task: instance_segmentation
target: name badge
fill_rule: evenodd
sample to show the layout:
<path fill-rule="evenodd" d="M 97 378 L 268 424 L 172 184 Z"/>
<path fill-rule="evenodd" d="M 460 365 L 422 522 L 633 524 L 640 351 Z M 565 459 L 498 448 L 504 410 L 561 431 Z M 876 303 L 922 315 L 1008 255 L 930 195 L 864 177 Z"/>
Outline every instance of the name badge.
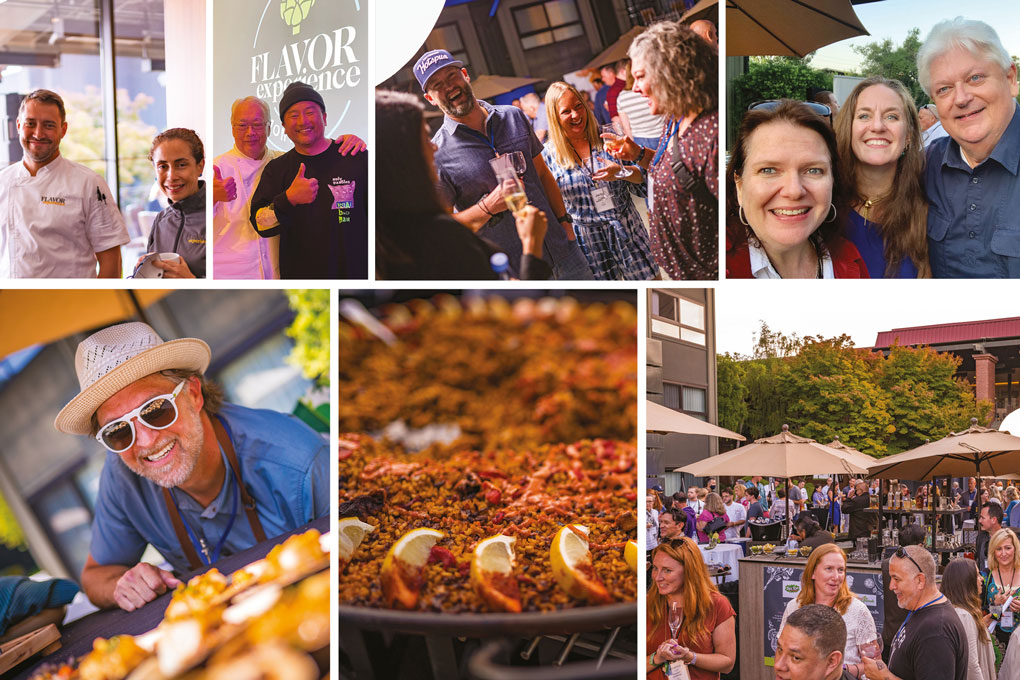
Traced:
<path fill-rule="evenodd" d="M 608 187 L 604 186 L 597 186 L 591 190 L 591 196 L 597 211 L 601 213 L 615 210 L 615 206 Z"/>
<path fill-rule="evenodd" d="M 1000 626 L 1004 629 L 1012 629 L 1014 625 L 1014 612 L 1010 611 L 1003 611 L 1000 622 Z"/>
<path fill-rule="evenodd" d="M 649 213 L 652 213 L 654 209 L 653 207 L 654 199 L 654 180 L 650 172 L 647 178 L 647 209 Z"/>
<path fill-rule="evenodd" d="M 673 661 L 668 664 L 667 671 L 667 676 L 669 680 L 690 680 L 690 676 L 687 665 L 681 661 Z"/>

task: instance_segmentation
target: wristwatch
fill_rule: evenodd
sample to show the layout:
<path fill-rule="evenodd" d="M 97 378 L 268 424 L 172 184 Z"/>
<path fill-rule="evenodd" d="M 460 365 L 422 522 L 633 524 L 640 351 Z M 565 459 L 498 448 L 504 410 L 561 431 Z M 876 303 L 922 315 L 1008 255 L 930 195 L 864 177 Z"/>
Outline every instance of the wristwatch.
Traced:
<path fill-rule="evenodd" d="M 566 222 L 572 224 L 573 222 L 572 218 L 569 213 L 565 213 L 565 214 L 556 218 L 558 222 L 563 223 L 561 222 Z"/>

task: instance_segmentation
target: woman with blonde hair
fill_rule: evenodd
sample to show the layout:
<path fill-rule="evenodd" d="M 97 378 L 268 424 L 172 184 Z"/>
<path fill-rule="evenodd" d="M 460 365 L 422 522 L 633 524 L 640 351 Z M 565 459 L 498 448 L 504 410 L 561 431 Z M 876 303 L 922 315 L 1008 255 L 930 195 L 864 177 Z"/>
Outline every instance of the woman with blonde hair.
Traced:
<path fill-rule="evenodd" d="M 834 120 L 840 162 L 838 170 L 849 195 L 851 208 L 847 222 L 847 236 L 861 254 L 871 276 L 875 278 L 930 278 L 931 270 L 928 260 L 927 223 L 928 202 L 923 189 L 924 154 L 917 110 L 909 93 L 899 81 L 873 75 L 857 84 Z"/>
<path fill-rule="evenodd" d="M 994 634 L 1005 650 L 1011 634 L 1017 629 L 1020 622 L 1020 540 L 1011 529 L 1000 529 L 991 536 L 988 545 L 988 571 L 985 577 L 985 606 L 993 616 L 999 618 Z M 1012 595 L 1013 599 L 1008 607 L 1004 606 Z"/>
<path fill-rule="evenodd" d="M 955 609 L 967 634 L 968 651 L 967 680 L 995 680 L 995 655 L 989 634 L 985 627 L 981 607 L 980 591 L 982 580 L 975 561 L 964 557 L 958 557 L 950 561 L 944 571 L 940 589 Z"/>
<path fill-rule="evenodd" d="M 847 629 L 847 639 L 843 658 L 848 670 L 854 677 L 861 677 L 859 645 L 878 639 L 877 627 L 868 607 L 851 593 L 846 578 L 846 555 L 835 543 L 817 546 L 811 553 L 801 578 L 801 587 L 798 596 L 790 601 L 785 609 L 780 627 L 781 632 L 788 616 L 802 606 L 810 604 L 820 604 L 831 607 L 842 616 Z"/>
<path fill-rule="evenodd" d="M 646 602 L 647 607 L 646 650 L 652 650 L 646 661 L 647 677 L 653 680 L 666 680 L 670 675 L 668 667 L 671 662 L 684 662 L 692 680 L 718 680 L 721 674 L 732 670 L 736 658 L 735 613 L 729 602 L 712 583 L 698 547 L 691 539 L 681 538 L 662 542 L 652 553 L 652 579 Z M 669 629 L 672 618 L 674 629 Z"/>
<path fill-rule="evenodd" d="M 564 82 L 556 82 L 546 91 L 545 102 L 549 127 L 549 139 L 542 153 L 543 159 L 559 186 L 577 241 L 597 280 L 649 280 L 655 278 L 657 273 L 652 257 L 646 229 L 630 195 L 645 195 L 642 173 L 634 169 L 624 169 L 605 151 L 595 116 L 576 88 Z"/>

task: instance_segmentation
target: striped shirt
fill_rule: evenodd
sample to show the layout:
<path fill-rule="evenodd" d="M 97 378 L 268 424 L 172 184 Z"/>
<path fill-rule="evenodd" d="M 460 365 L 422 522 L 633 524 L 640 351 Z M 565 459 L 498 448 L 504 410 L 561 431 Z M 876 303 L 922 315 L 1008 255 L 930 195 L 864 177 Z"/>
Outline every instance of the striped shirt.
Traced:
<path fill-rule="evenodd" d="M 652 115 L 647 99 L 631 90 L 625 90 L 619 94 L 617 102 L 618 111 L 622 112 L 629 121 L 632 137 L 657 138 L 661 136 L 665 119 L 664 115 Z"/>

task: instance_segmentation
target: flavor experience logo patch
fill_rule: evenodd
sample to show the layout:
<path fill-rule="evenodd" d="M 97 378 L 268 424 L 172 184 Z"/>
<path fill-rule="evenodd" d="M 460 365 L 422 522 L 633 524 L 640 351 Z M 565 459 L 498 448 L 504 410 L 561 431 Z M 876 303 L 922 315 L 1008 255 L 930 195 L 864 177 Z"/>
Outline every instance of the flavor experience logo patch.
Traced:
<path fill-rule="evenodd" d="M 66 204 L 65 198 L 61 197 L 56 197 L 42 196 L 40 201 L 44 204 L 49 205 L 54 205 L 65 206 Z"/>
<path fill-rule="evenodd" d="M 346 223 L 351 221 L 351 212 L 354 206 L 354 194 L 357 181 L 340 178 L 333 178 L 329 187 L 334 199 L 332 209 L 340 211 L 338 217 L 340 223 Z"/>
<path fill-rule="evenodd" d="M 300 26 L 301 22 L 308 18 L 311 7 L 315 5 L 315 0 L 281 0 L 280 9 L 281 17 L 286 24 L 291 27 L 294 35 L 300 34 Z"/>

